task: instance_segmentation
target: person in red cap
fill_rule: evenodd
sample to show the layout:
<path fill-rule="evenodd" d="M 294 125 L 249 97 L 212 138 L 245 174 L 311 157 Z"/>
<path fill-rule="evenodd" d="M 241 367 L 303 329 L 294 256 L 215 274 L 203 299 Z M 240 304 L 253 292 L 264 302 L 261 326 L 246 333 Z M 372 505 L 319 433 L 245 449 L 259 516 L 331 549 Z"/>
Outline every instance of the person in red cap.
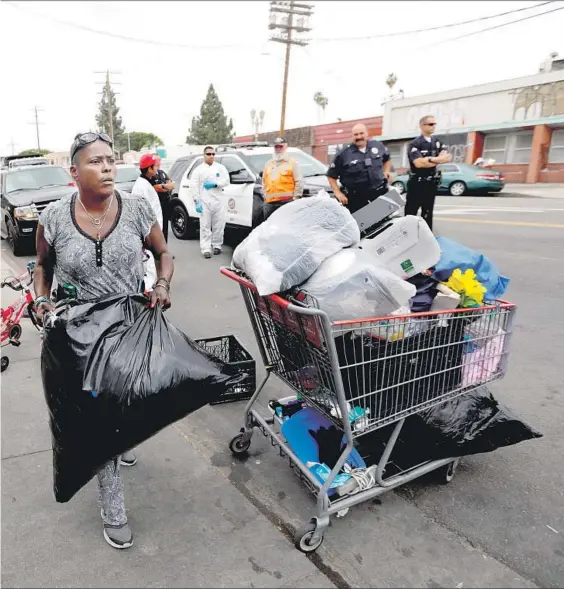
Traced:
<path fill-rule="evenodd" d="M 156 159 L 156 175 L 149 179 L 149 181 L 153 186 L 157 193 L 161 206 L 163 218 L 163 226 L 162 228 L 165 239 L 168 243 L 168 230 L 171 211 L 170 206 L 171 192 L 175 186 L 174 182 L 169 178 L 165 171 L 161 169 L 161 158 L 157 154 Z"/>
<path fill-rule="evenodd" d="M 157 155 L 148 153 L 142 155 L 139 161 L 139 166 L 141 174 L 135 183 L 132 189 L 132 195 L 146 197 L 157 217 L 159 224 L 162 230 L 163 224 L 163 217 L 160 202 L 156 191 L 152 184 L 151 180 L 157 176 Z"/>

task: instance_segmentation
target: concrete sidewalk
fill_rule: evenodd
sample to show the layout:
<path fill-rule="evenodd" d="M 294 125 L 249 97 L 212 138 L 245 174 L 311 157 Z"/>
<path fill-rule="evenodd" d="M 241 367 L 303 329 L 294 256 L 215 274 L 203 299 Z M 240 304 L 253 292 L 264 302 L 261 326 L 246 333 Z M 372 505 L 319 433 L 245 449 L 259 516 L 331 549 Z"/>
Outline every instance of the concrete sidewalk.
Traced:
<path fill-rule="evenodd" d="M 553 184 L 544 183 L 528 184 L 507 183 L 500 195 L 505 196 L 509 196 L 513 195 L 534 197 L 539 198 L 560 198 L 564 197 L 564 184 L 557 183 Z"/>
<path fill-rule="evenodd" d="M 138 466 L 123 470 L 130 523 L 135 535 L 135 546 L 123 553 L 109 547 L 102 538 L 102 526 L 96 500 L 96 486 L 92 481 L 68 504 L 55 504 L 52 488 L 52 454 L 47 411 L 41 388 L 38 333 L 24 325 L 21 348 L 10 348 L 11 364 L 2 377 L 2 586 L 10 587 L 334 587 L 333 583 L 309 560 L 295 549 L 284 535 L 231 485 L 221 469 L 215 467 L 197 451 L 187 436 L 174 426 L 167 428 L 140 448 Z M 199 419 L 196 413 L 189 419 Z"/>

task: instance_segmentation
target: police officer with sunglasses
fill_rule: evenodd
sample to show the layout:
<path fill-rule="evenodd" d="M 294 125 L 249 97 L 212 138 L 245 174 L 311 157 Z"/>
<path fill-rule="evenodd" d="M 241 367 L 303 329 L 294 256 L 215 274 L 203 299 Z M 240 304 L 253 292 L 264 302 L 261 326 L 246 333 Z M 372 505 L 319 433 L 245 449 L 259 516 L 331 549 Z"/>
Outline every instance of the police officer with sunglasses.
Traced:
<path fill-rule="evenodd" d="M 446 150 L 447 146 L 433 136 L 437 123 L 435 117 L 431 115 L 426 115 L 420 119 L 419 123 L 422 134 L 408 144 L 408 156 L 410 164 L 410 178 L 408 179 L 405 212 L 406 215 L 417 215 L 420 208 L 423 218 L 432 230 L 434 203 L 440 179 L 440 175 L 437 166 L 451 161 L 452 157 Z"/>

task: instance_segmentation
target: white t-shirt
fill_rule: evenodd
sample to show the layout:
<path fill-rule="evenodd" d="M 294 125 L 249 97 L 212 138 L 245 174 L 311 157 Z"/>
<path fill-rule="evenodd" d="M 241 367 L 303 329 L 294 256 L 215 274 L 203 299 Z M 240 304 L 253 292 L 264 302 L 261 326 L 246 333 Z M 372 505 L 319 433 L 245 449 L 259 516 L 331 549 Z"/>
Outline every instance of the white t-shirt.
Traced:
<path fill-rule="evenodd" d="M 154 212 L 161 228 L 163 227 L 163 217 L 161 205 L 156 191 L 147 179 L 141 176 L 139 176 L 135 182 L 132 191 L 132 195 L 146 198 Z"/>

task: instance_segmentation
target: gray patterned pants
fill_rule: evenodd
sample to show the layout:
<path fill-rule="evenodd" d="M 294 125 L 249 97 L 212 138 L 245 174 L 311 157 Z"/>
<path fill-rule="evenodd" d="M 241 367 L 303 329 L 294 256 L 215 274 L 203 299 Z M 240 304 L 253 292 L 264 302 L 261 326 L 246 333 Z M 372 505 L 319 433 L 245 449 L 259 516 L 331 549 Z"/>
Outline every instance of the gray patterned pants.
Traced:
<path fill-rule="evenodd" d="M 120 473 L 120 455 L 118 457 L 106 463 L 97 475 L 99 492 L 99 501 L 102 512 L 102 518 L 105 524 L 116 526 L 124 525 L 127 521 L 125 506 L 123 482 Z"/>

